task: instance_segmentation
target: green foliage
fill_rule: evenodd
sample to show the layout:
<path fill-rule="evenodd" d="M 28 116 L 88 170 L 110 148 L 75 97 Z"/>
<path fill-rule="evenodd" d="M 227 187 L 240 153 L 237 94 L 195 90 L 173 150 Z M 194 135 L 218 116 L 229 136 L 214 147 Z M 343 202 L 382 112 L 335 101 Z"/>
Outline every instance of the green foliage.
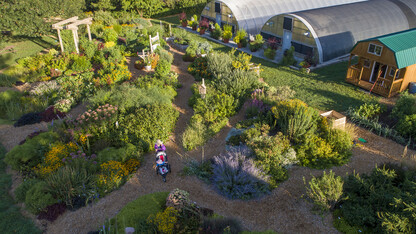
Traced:
<path fill-rule="evenodd" d="M 187 162 L 182 171 L 181 174 L 187 176 L 191 176 L 195 175 L 196 176 L 200 179 L 207 183 L 210 183 L 210 178 L 211 178 L 213 174 L 212 169 L 213 171 L 212 164 L 209 160 L 201 162 L 201 163 L 195 160 L 190 160 L 192 161 Z"/>
<path fill-rule="evenodd" d="M 365 174 L 361 176 L 357 174 L 351 175 L 346 178 L 344 184 L 344 196 L 346 199 L 341 204 L 340 209 L 342 216 L 349 225 L 359 227 L 364 232 L 375 232 L 380 233 L 384 232 L 411 233 L 416 231 L 414 214 L 416 188 L 415 184 L 415 172 L 406 170 L 394 164 L 388 164 L 381 167 L 376 167 L 369 175 Z"/>
<path fill-rule="evenodd" d="M 331 170 L 328 174 L 324 171 L 323 175 L 317 178 L 313 176 L 311 180 L 308 182 L 308 186 L 306 188 L 306 193 L 308 197 L 312 200 L 316 208 L 322 211 L 326 211 L 334 209 L 335 205 L 340 201 L 343 194 L 343 187 L 344 183 L 342 178 L 340 176 L 336 176 Z M 303 179 L 306 186 L 306 181 L 304 177 Z"/>
<path fill-rule="evenodd" d="M 232 66 L 232 59 L 230 55 L 229 54 L 221 53 L 211 53 L 206 56 L 207 60 L 207 66 L 206 70 L 215 77 L 218 78 L 222 76 L 231 72 Z"/>
<path fill-rule="evenodd" d="M 294 50 L 295 50 L 293 46 L 292 47 L 284 52 L 284 56 L 281 62 L 282 64 L 287 66 L 296 65 L 297 62 L 296 61 L 294 58 Z"/>
<path fill-rule="evenodd" d="M 415 94 L 411 94 L 407 92 L 403 92 L 400 96 L 395 105 L 391 113 L 392 117 L 398 118 L 399 119 L 407 115 L 411 115 L 416 114 L 416 96 Z"/>
<path fill-rule="evenodd" d="M 215 84 L 217 91 L 223 92 L 236 98 L 240 98 L 241 100 L 248 96 L 251 92 L 253 90 L 258 87 L 259 83 L 258 82 L 258 78 L 253 71 L 236 70 L 231 73 L 225 75 L 220 78 Z"/>
<path fill-rule="evenodd" d="M 34 185 L 27 191 L 25 201 L 26 208 L 31 212 L 35 214 L 37 214 L 43 211 L 46 207 L 55 203 L 57 203 L 57 200 L 53 198 L 52 194 L 48 191 L 48 186 L 46 182 L 42 181 L 40 182 L 39 182 Z"/>
<path fill-rule="evenodd" d="M 274 60 L 276 55 L 276 50 L 275 50 L 271 48 L 266 48 L 264 51 L 264 55 L 266 58 Z"/>
<path fill-rule="evenodd" d="M 145 18 L 149 18 L 154 15 L 157 14 L 162 11 L 165 5 L 166 4 L 162 1 L 156 0 L 127 0 L 123 5 L 123 9 L 129 11 L 133 11 L 140 12 Z"/>
<path fill-rule="evenodd" d="M 103 11 L 99 10 L 94 12 L 94 18 L 93 16 L 94 22 L 105 25 L 106 26 L 110 26 L 116 24 L 116 19 L 114 19 L 110 12 L 106 11 Z"/>
<path fill-rule="evenodd" d="M 27 171 L 31 169 L 39 163 L 40 163 L 43 156 L 49 149 L 49 145 L 53 143 L 59 139 L 59 135 L 54 132 L 45 132 L 47 133 L 42 133 L 28 140 L 22 145 L 15 146 L 12 150 L 7 153 L 5 158 L 5 162 L 9 164 L 14 170 L 23 171 Z"/>
<path fill-rule="evenodd" d="M 179 114 L 171 105 L 162 104 L 160 105 L 156 105 L 140 107 L 129 113 L 123 114 L 119 117 L 119 128 L 117 132 L 118 136 L 114 140 L 118 139 L 120 141 L 127 143 L 137 144 L 141 142 L 145 144 L 144 151 L 147 151 L 153 147 L 153 143 L 158 139 L 164 140 L 168 139 L 170 132 L 172 132 Z"/>
<path fill-rule="evenodd" d="M 110 220 L 110 222 L 113 227 L 117 227 L 119 233 L 124 232 L 124 227 L 134 227 L 137 231 L 140 224 L 140 223 L 146 220 L 149 215 L 158 213 L 162 211 L 165 205 L 166 199 L 168 196 L 169 192 L 159 192 L 155 193 L 144 195 L 129 203 L 121 209 L 117 216 Z"/>
<path fill-rule="evenodd" d="M 160 77 L 161 78 L 167 76 L 171 69 L 171 63 L 169 63 L 169 61 L 162 59 L 160 60 L 159 60 L 155 69 L 155 73 L 156 77 Z"/>
<path fill-rule="evenodd" d="M 222 35 L 221 35 L 223 39 L 230 39 L 232 36 L 232 26 L 227 24 L 223 26 L 223 31 Z"/>
<path fill-rule="evenodd" d="M 213 38 L 218 40 L 218 38 L 219 40 L 223 32 L 221 28 L 218 24 L 219 23 L 215 23 L 214 27 L 215 27 L 211 32 L 211 37 L 213 37 Z"/>
<path fill-rule="evenodd" d="M 9 75 L 2 73 L 0 73 L 0 86 L 5 87 L 12 87 L 16 82 L 17 80 L 18 82 L 18 78 L 14 76 Z"/>
<path fill-rule="evenodd" d="M 118 38 L 118 35 L 116 31 L 112 28 L 105 28 L 104 31 L 104 35 L 103 40 L 104 38 L 105 42 L 116 42 Z"/>
<path fill-rule="evenodd" d="M 351 108 L 353 109 L 349 112 L 355 112 L 355 116 L 356 115 L 364 119 L 373 119 L 377 118 L 380 114 L 386 111 L 386 107 L 381 105 L 377 103 L 364 103 L 364 104 L 360 106 L 357 108 Z"/>
<path fill-rule="evenodd" d="M 174 59 L 172 54 L 166 50 L 161 47 L 158 47 L 155 51 L 158 55 L 159 53 L 160 60 L 164 60 L 168 61 L 169 64 L 172 64 Z"/>
<path fill-rule="evenodd" d="M 290 140 L 297 140 L 309 132 L 314 128 L 316 120 L 319 116 L 318 112 L 314 109 L 306 106 L 306 104 L 299 100 L 291 100 L 287 101 L 283 101 L 279 102 L 276 106 L 271 109 L 276 119 L 277 123 L 277 128 L 283 132 Z"/>
<path fill-rule="evenodd" d="M 236 33 L 236 34 L 233 40 L 234 40 L 234 42 L 238 44 L 241 43 L 243 48 L 244 47 L 247 45 L 247 41 L 246 36 L 247 38 L 247 32 L 243 29 L 239 29 Z"/>
<path fill-rule="evenodd" d="M 404 136 L 408 137 L 412 139 L 416 139 L 416 114 L 412 114 L 414 115 L 407 115 L 401 118 L 396 127 L 398 132 L 402 134 Z"/>
<path fill-rule="evenodd" d="M 254 52 L 262 48 L 264 43 L 264 40 L 262 35 L 261 34 L 257 34 L 255 37 L 255 41 L 250 42 L 249 46 L 251 51 Z M 274 56 L 273 57 L 274 59 Z"/>
<path fill-rule="evenodd" d="M 107 103 L 118 107 L 121 112 L 125 112 L 135 108 L 139 108 L 148 105 L 167 105 L 171 104 L 171 101 L 176 94 L 174 91 L 169 93 L 169 88 L 162 89 L 156 86 L 152 86 L 145 88 L 138 88 L 129 84 L 123 84 L 118 86 L 117 86 L 110 90 L 100 90 L 93 96 L 89 100 L 90 105 L 94 107 L 101 105 L 107 104 Z"/>
<path fill-rule="evenodd" d="M 94 179 L 92 175 L 92 172 L 88 172 L 86 168 L 80 168 L 68 166 L 65 166 L 58 169 L 58 171 L 50 175 L 46 180 L 48 192 L 55 198 L 61 201 L 66 203 L 67 206 L 73 206 L 73 198 L 77 197 L 81 197 L 85 199 L 87 195 L 87 191 L 91 190 L 95 187 L 94 184 Z"/>
<path fill-rule="evenodd" d="M 240 223 L 236 219 L 230 218 L 223 218 L 219 217 L 221 218 L 205 218 L 203 221 L 202 226 L 202 230 L 207 232 L 218 233 L 233 233 L 233 234 L 242 232 L 242 228 Z"/>
<path fill-rule="evenodd" d="M 191 150 L 198 146 L 200 146 L 204 144 L 208 139 L 208 134 L 207 130 L 208 130 L 207 126 L 202 122 L 202 116 L 198 115 L 194 115 L 192 118 L 190 123 L 185 130 L 182 136 L 182 141 L 183 147 L 187 150 Z"/>
<path fill-rule="evenodd" d="M 82 72 L 86 71 L 91 70 L 92 66 L 92 65 L 88 57 L 86 56 L 77 56 L 75 57 L 74 58 L 72 64 L 70 68 L 72 70 L 76 72 Z"/>
<path fill-rule="evenodd" d="M 6 173 L 6 168 L 7 166 L 3 159 L 5 155 L 6 151 L 2 145 L 0 145 L 0 208 L 0 228 L 2 231 L 2 233 L 10 234 L 15 233 L 35 233 L 33 234 L 42 233 L 36 227 L 30 219 L 23 216 L 20 211 L 18 207 L 14 205 L 15 203 L 8 193 L 11 188 L 12 182 L 11 176 Z M 25 197 L 22 199 L 25 200 Z"/>
<path fill-rule="evenodd" d="M 24 202 L 25 200 L 27 191 L 31 189 L 33 186 L 39 182 L 41 182 L 37 179 L 26 179 L 16 188 L 15 193 L 16 200 L 20 202 Z"/>
<path fill-rule="evenodd" d="M 98 49 L 97 46 L 94 41 L 90 41 L 85 38 L 80 38 L 80 44 L 79 46 L 83 54 L 88 58 L 93 58 Z"/>
<path fill-rule="evenodd" d="M 112 160 L 114 161 L 125 162 L 130 159 L 132 158 L 140 160 L 141 156 L 140 148 L 139 150 L 135 145 L 129 143 L 125 146 L 120 148 L 109 147 L 97 153 L 97 161 L 101 164 Z"/>

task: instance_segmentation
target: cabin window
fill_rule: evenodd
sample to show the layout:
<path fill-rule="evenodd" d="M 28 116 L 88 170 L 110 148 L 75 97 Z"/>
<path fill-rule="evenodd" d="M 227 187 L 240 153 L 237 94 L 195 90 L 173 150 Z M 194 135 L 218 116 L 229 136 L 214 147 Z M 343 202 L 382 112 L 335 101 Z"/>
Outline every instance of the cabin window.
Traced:
<path fill-rule="evenodd" d="M 215 12 L 220 14 L 221 12 L 221 3 L 219 2 L 215 2 Z"/>
<path fill-rule="evenodd" d="M 382 46 L 377 45 L 369 43 L 371 44 L 369 44 L 368 53 L 374 54 L 378 56 L 380 56 L 382 51 Z"/>
<path fill-rule="evenodd" d="M 284 17 L 283 28 L 283 29 L 287 30 L 292 31 L 292 25 L 293 27 L 292 22 L 292 18 L 286 17 Z"/>
<path fill-rule="evenodd" d="M 369 59 L 365 59 L 363 62 L 363 66 L 367 68 L 370 68 L 371 64 L 371 63 Z"/>
<path fill-rule="evenodd" d="M 389 76 L 393 77 L 395 73 L 396 68 L 394 67 L 393 66 L 390 70 Z M 400 71 L 399 69 L 395 77 L 396 78 L 398 78 L 400 73 Z"/>

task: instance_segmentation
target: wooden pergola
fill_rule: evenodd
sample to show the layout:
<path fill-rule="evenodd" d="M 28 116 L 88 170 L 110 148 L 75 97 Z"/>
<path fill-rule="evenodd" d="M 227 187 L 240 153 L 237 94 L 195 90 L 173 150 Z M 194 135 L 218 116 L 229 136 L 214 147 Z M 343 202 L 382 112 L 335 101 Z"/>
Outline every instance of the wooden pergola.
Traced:
<path fill-rule="evenodd" d="M 78 42 L 79 44 L 78 30 L 78 26 L 81 25 L 85 25 L 87 26 L 88 36 L 90 41 L 92 40 L 91 36 L 90 27 L 91 23 L 92 25 L 92 17 L 80 20 L 78 20 L 78 16 L 76 16 L 59 22 L 52 25 L 52 28 L 57 30 L 58 34 L 59 41 L 61 49 L 61 52 L 64 52 L 64 47 L 62 42 L 62 38 L 60 32 L 60 30 L 67 29 L 71 30 L 73 34 L 74 42 L 77 54 L 78 52 L 79 54 Z"/>

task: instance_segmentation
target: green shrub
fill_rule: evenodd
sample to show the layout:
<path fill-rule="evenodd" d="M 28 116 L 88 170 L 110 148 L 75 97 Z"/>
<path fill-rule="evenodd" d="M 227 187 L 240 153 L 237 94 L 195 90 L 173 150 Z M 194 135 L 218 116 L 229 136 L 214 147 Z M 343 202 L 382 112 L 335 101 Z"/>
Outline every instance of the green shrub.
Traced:
<path fill-rule="evenodd" d="M 407 92 L 403 92 L 400 96 L 395 105 L 392 111 L 391 115 L 396 118 L 399 119 L 407 115 L 411 115 L 416 114 L 416 95 L 414 94 L 410 94 Z"/>
<path fill-rule="evenodd" d="M 90 59 L 94 57 L 97 51 L 97 46 L 94 41 L 90 41 L 85 38 L 81 38 L 80 41 L 80 48 L 82 52 L 86 57 Z"/>
<path fill-rule="evenodd" d="M 235 234 L 240 233 L 242 232 L 242 228 L 240 223 L 235 219 L 231 218 L 205 218 L 203 221 L 202 226 L 202 230 L 206 232 L 207 233 L 230 233 Z"/>
<path fill-rule="evenodd" d="M 140 159 L 141 153 L 137 147 L 135 145 L 128 143 L 126 146 L 119 148 L 110 147 L 98 152 L 97 157 L 97 161 L 101 164 L 112 160 L 114 161 L 125 162 L 129 159 L 133 158 L 141 160 Z"/>
<path fill-rule="evenodd" d="M 58 134 L 54 132 L 50 131 L 51 132 L 42 133 L 26 141 L 24 144 L 16 146 L 6 154 L 5 161 L 7 163 L 15 170 L 22 171 L 30 171 L 34 167 L 40 163 L 43 156 L 49 149 L 50 144 L 52 144 L 60 138 Z"/>
<path fill-rule="evenodd" d="M 15 193 L 16 200 L 20 202 L 24 202 L 26 197 L 27 191 L 29 191 L 33 186 L 39 182 L 41 181 L 37 179 L 26 179 L 16 188 Z"/>
<path fill-rule="evenodd" d="M 219 40 L 223 32 L 221 28 L 218 24 L 219 23 L 215 23 L 214 30 L 211 31 L 211 37 L 213 37 L 213 38 L 218 40 L 218 38 Z"/>
<path fill-rule="evenodd" d="M 226 74 L 230 73 L 232 68 L 232 59 L 230 55 L 229 54 L 221 53 L 211 53 L 206 56 L 207 60 L 207 67 L 206 69 L 208 73 L 212 74 L 215 78 L 219 78 Z"/>
<path fill-rule="evenodd" d="M 276 50 L 275 50 L 271 48 L 266 48 L 264 51 L 264 55 L 266 58 L 274 60 L 276 55 Z"/>
<path fill-rule="evenodd" d="M 35 214 L 37 214 L 43 211 L 46 207 L 55 203 L 57 203 L 57 200 L 53 198 L 52 194 L 48 191 L 48 186 L 46 182 L 42 181 L 40 182 L 39 182 L 34 185 L 27 191 L 25 201 L 26 208 L 31 212 Z"/>
<path fill-rule="evenodd" d="M 201 114 L 206 122 L 210 122 L 211 123 L 216 122 L 217 119 L 222 119 L 231 116 L 235 114 L 235 108 L 236 106 L 233 97 L 223 93 L 221 94 L 215 94 L 211 96 L 206 97 L 206 99 L 198 99 L 193 107 L 196 114 Z"/>
<path fill-rule="evenodd" d="M 416 139 L 416 114 L 412 114 L 414 115 L 407 115 L 401 118 L 398 123 L 396 127 L 398 132 L 404 136 L 409 138 Z"/>
<path fill-rule="evenodd" d="M 313 176 L 311 180 L 310 180 L 306 189 L 306 193 L 309 198 L 314 202 L 315 207 L 323 211 L 332 210 L 335 206 L 340 200 L 343 194 L 343 184 L 344 184 L 343 180 L 340 176 L 336 176 L 331 170 L 328 174 L 324 171 L 323 175 L 317 178 Z M 306 181 L 304 177 L 303 179 L 306 186 Z"/>
<path fill-rule="evenodd" d="M 284 52 L 284 56 L 281 62 L 284 65 L 290 66 L 292 65 L 296 65 L 297 62 L 294 57 L 294 50 L 295 50 L 293 46 L 292 47 Z"/>
<path fill-rule="evenodd" d="M 376 118 L 380 114 L 386 110 L 386 107 L 381 105 L 377 103 L 364 103 L 364 104 L 353 110 L 354 112 L 355 110 L 356 114 L 362 118 L 368 119 L 372 119 Z"/>
<path fill-rule="evenodd" d="M 237 99 L 242 99 L 250 94 L 253 90 L 259 86 L 258 79 L 257 75 L 254 72 L 250 71 L 238 70 L 234 70 L 232 73 L 224 74 L 215 84 L 217 90 L 232 96 Z"/>
<path fill-rule="evenodd" d="M 153 148 L 153 144 L 158 139 L 167 140 L 174 128 L 179 114 L 171 105 L 162 104 L 160 105 L 148 105 L 136 109 L 130 113 L 122 114 L 119 119 L 119 127 L 114 140 L 117 139 L 122 142 L 127 143 L 131 143 L 136 145 L 141 142 L 145 144 L 144 151 L 147 151 Z"/>
<path fill-rule="evenodd" d="M 182 141 L 183 147 L 187 150 L 191 150 L 198 146 L 203 145 L 206 141 L 208 137 L 207 132 L 207 128 L 205 124 L 201 121 L 199 121 L 191 120 L 191 122 L 187 127 L 184 132 L 182 136 Z"/>
<path fill-rule="evenodd" d="M 282 131 L 289 139 L 299 140 L 303 136 L 309 132 L 313 130 L 316 125 L 316 120 L 319 116 L 318 112 L 314 109 L 308 106 L 300 100 L 290 100 L 279 102 L 276 106 L 271 109 L 276 119 L 278 129 Z"/>
<path fill-rule="evenodd" d="M 12 87 L 19 79 L 16 77 L 11 75 L 3 74 L 5 73 L 0 73 L 0 86 L 7 87 Z"/>
<path fill-rule="evenodd" d="M 7 111 L 10 107 L 11 105 L 14 106 L 19 103 L 23 94 L 21 92 L 12 90 L 7 90 L 5 91 L 0 93 L 0 117 L 3 118 L 8 118 Z"/>
<path fill-rule="evenodd" d="M 163 77 L 167 76 L 171 69 L 171 64 L 166 60 L 163 59 L 159 60 L 155 69 L 155 75 L 160 78 Z"/>
<path fill-rule="evenodd" d="M 350 226 L 358 226 L 363 232 L 382 233 L 397 232 L 412 233 L 416 232 L 414 212 L 415 202 L 416 196 L 414 183 L 415 181 L 415 172 L 406 170 L 397 165 L 392 164 L 388 164 L 381 167 L 375 168 L 371 173 L 360 175 L 356 174 L 348 176 L 345 180 L 344 185 L 344 197 L 349 198 L 342 201 L 340 208 L 343 217 Z"/>
<path fill-rule="evenodd" d="M 98 11 L 94 11 L 94 22 L 105 25 L 106 26 L 110 26 L 116 24 L 116 20 L 113 17 L 109 11 L 104 11 L 100 10 Z"/>
<path fill-rule="evenodd" d="M 208 160 L 201 162 L 194 160 L 190 160 L 192 161 L 187 162 L 183 169 L 181 173 L 182 175 L 191 176 L 195 175 L 196 176 L 200 179 L 207 183 L 210 183 L 210 180 L 213 174 L 212 169 L 213 171 L 212 164 L 209 160 Z"/>
<path fill-rule="evenodd" d="M 139 108 L 148 105 L 169 105 L 176 94 L 175 91 L 168 93 L 172 88 L 165 87 L 164 89 L 154 86 L 147 87 L 147 89 L 143 88 L 138 88 L 129 84 L 123 84 L 113 88 L 109 91 L 104 90 L 100 90 L 93 96 L 89 100 L 89 102 L 92 107 L 98 107 L 96 106 L 107 104 L 107 103 L 118 107 L 121 112 L 125 112 L 135 108 Z"/>
<path fill-rule="evenodd" d="M 160 60 L 158 61 L 164 60 L 168 61 L 169 64 L 172 64 L 174 59 L 173 55 L 169 52 L 161 47 L 158 47 L 155 51 L 158 55 L 159 53 Z"/>
<path fill-rule="evenodd" d="M 89 58 L 85 56 L 78 56 L 73 59 L 73 62 L 70 68 L 72 70 L 76 72 L 82 72 L 90 70 L 92 68 L 92 64 L 90 62 Z"/>

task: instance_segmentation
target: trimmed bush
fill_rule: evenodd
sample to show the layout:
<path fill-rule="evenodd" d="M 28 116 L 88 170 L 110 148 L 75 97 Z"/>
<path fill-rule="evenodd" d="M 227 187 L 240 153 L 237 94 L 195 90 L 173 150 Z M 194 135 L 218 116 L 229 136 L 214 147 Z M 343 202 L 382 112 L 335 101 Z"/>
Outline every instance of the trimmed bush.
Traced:
<path fill-rule="evenodd" d="M 163 59 L 161 59 L 157 64 L 156 68 L 155 69 L 155 73 L 156 77 L 162 78 L 167 76 L 171 69 L 171 65 L 167 60 Z"/>
<path fill-rule="evenodd" d="M 35 214 L 37 214 L 45 210 L 48 206 L 53 204 L 57 202 L 57 200 L 53 198 L 52 194 L 48 191 L 48 186 L 46 182 L 42 181 L 40 182 L 39 182 L 34 185 L 27 191 L 25 201 L 26 208 L 31 212 Z"/>

